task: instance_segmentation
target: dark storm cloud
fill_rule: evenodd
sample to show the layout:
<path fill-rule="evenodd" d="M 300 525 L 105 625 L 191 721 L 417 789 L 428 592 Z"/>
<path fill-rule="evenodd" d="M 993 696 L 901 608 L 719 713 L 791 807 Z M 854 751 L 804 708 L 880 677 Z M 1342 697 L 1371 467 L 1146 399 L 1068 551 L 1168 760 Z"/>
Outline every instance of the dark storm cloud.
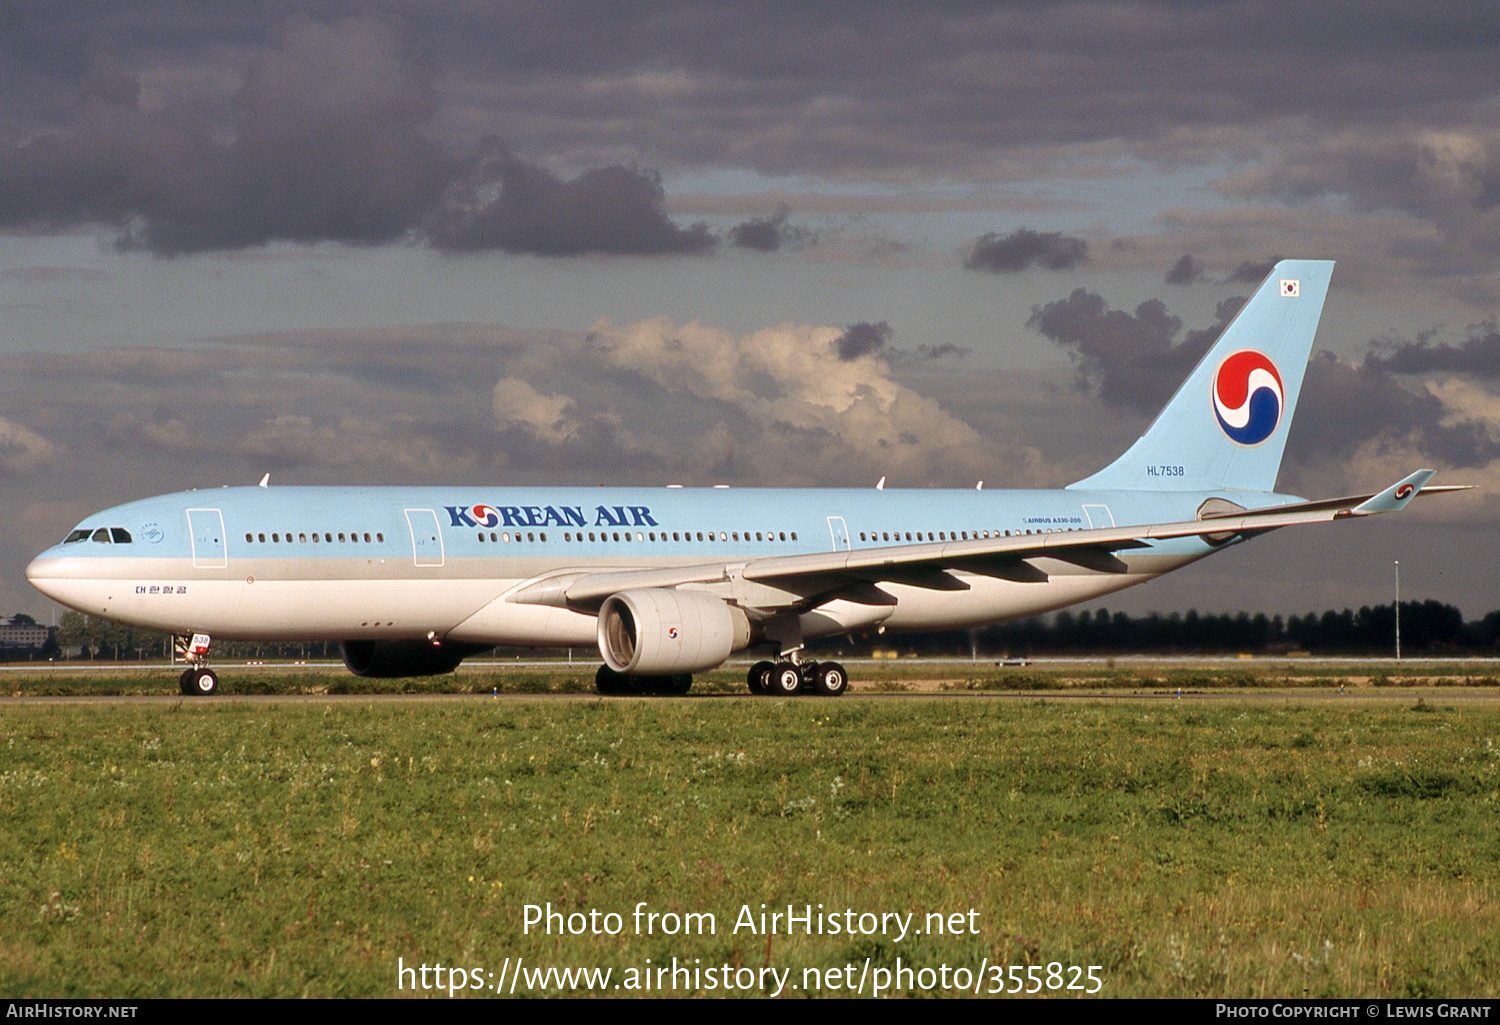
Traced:
<path fill-rule="evenodd" d="M 882 354 L 893 333 L 892 328 L 884 321 L 873 324 L 862 322 L 851 325 L 834 341 L 839 360 L 851 361 L 870 354 Z"/>
<path fill-rule="evenodd" d="M 1310 362 L 1288 447 L 1291 456 L 1305 462 L 1348 457 L 1373 440 L 1383 448 L 1410 446 L 1425 456 L 1455 467 L 1480 467 L 1500 457 L 1500 443 L 1483 421 L 1455 418 L 1436 395 L 1407 388 L 1372 363 L 1349 364 L 1324 351 Z"/>
<path fill-rule="evenodd" d="M 1414 216 L 1436 228 L 1440 237 L 1425 258 L 1430 271 L 1458 270 L 1479 256 L 1492 268 L 1500 254 L 1500 126 L 1491 118 L 1477 117 L 1467 124 L 1396 123 L 1381 131 L 1351 132 L 1288 146 L 1266 164 L 1230 176 L 1219 186 L 1226 194 L 1239 197 L 1267 197 L 1293 203 L 1316 199 L 1335 199 L 1363 212 L 1396 211 Z"/>
<path fill-rule="evenodd" d="M 1165 283 L 1173 285 L 1186 285 L 1194 283 L 1203 277 L 1204 269 L 1201 263 L 1191 256 L 1184 254 L 1169 270 L 1165 278 Z"/>
<path fill-rule="evenodd" d="M 1067 298 L 1034 308 L 1027 325 L 1066 348 L 1075 364 L 1077 387 L 1096 394 L 1109 405 L 1127 407 L 1146 414 L 1158 411 L 1244 303 L 1243 297 L 1223 300 L 1216 310 L 1216 322 L 1208 328 L 1192 330 L 1177 341 L 1183 323 L 1159 300 L 1147 300 L 1131 312 L 1108 309 L 1101 296 L 1080 288 L 1073 291 Z"/>
<path fill-rule="evenodd" d="M 774 252 L 787 245 L 808 244 L 815 241 L 814 233 L 807 229 L 789 224 L 790 207 L 782 202 L 773 214 L 767 217 L 750 219 L 731 228 L 727 238 L 732 246 L 764 252 Z"/>
<path fill-rule="evenodd" d="M 1087 260 L 1087 245 L 1084 240 L 1066 236 L 1059 232 L 1038 232 L 1031 229 L 1022 228 L 1003 236 L 996 232 L 987 233 L 978 239 L 964 262 L 965 269 L 988 271 L 996 273 L 1015 273 L 1037 265 L 1050 270 L 1064 270 L 1072 268 Z"/>
<path fill-rule="evenodd" d="M 1500 110 L 1493 69 L 1500 60 L 1500 30 L 1481 4 L 1412 5 L 1391 0 L 1335 0 L 1288 11 L 1273 0 L 1229 4 L 1172 0 L 1101 6 L 1069 2 L 921 7 L 775 2 L 747 5 L 680 0 L 643 8 L 582 0 L 558 5 L 336 0 L 312 8 L 326 25 L 305 20 L 308 4 L 141 1 L 120 6 L 55 0 L 0 10 L 0 225 L 130 224 L 132 241 L 166 253 L 248 245 L 268 239 L 390 242 L 427 223 L 449 189 L 472 176 L 454 163 L 490 134 L 547 166 L 543 191 L 585 204 L 602 193 L 641 209 L 643 190 L 624 175 L 643 160 L 667 169 L 730 167 L 841 178 L 937 173 L 953 181 L 1032 180 L 1073 164 L 1105 167 L 1125 155 L 1155 166 L 1244 167 L 1223 186 L 1228 193 L 1293 203 L 1344 196 L 1359 210 L 1399 209 L 1438 227 L 1458 255 L 1427 254 L 1432 269 L 1472 272 L 1500 260 Z M 593 231 L 589 251 L 636 251 L 599 243 L 642 231 L 644 252 L 705 251 L 705 235 L 621 214 L 620 230 Z M 454 247 L 486 245 L 480 224 L 444 220 Z M 788 241 L 754 220 L 741 226 L 746 246 Z M 550 252 L 500 214 L 489 210 L 524 252 Z M 604 179 L 568 189 L 595 168 Z"/>
<path fill-rule="evenodd" d="M 374 244 L 424 236 L 443 249 L 493 249 L 540 254 L 704 252 L 717 242 L 702 225 L 680 230 L 665 215 L 661 182 L 649 172 L 618 166 L 591 169 L 567 182 L 506 152 L 462 162 L 423 134 L 435 108 L 428 74 L 411 59 L 395 29 L 378 19 L 356 18 L 325 25 L 294 18 L 278 43 L 252 60 L 227 113 L 228 139 L 140 108 L 140 81 L 114 64 L 91 67 L 82 78 L 79 111 L 70 131 L 0 145 L 0 225 L 58 227 L 93 222 L 120 226 L 120 245 L 167 255 L 247 247 L 278 241 Z"/>
<path fill-rule="evenodd" d="M 479 161 L 478 170 L 463 184 L 450 187 L 442 209 L 427 225 L 430 242 L 440 250 L 492 250 L 550 256 L 569 256 L 587 253 L 624 254 L 689 254 L 709 251 L 719 242 L 702 223 L 681 230 L 664 214 L 665 194 L 657 175 L 622 165 L 593 169 L 567 181 L 502 151 Z"/>
<path fill-rule="evenodd" d="M 418 131 L 431 112 L 432 100 L 389 28 L 372 20 L 351 20 L 327 26 L 299 20 L 289 26 L 279 47 L 266 52 L 252 64 L 234 104 L 231 139 L 224 142 L 139 108 L 133 82 L 114 68 L 94 77 L 104 84 L 86 88 L 79 117 L 71 132 L 0 147 L 0 223 L 10 226 L 111 222 L 125 228 L 121 244 L 167 254 L 246 247 L 276 240 L 377 243 L 399 238 L 430 203 L 448 172 L 448 159 Z"/>
<path fill-rule="evenodd" d="M 1430 336 L 1422 336 L 1412 341 L 1378 343 L 1365 362 L 1370 368 L 1396 374 L 1409 375 L 1437 373 L 1456 373 L 1491 379 L 1500 378 L 1500 334 L 1494 321 L 1485 324 L 1471 326 L 1467 337 L 1461 344 L 1432 343 Z"/>

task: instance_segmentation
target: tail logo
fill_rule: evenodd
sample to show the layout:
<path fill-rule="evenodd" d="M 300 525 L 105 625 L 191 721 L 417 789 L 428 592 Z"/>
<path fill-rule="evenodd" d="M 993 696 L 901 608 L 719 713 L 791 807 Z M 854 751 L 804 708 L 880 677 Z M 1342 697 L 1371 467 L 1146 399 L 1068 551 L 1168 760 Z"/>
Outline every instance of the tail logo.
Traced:
<path fill-rule="evenodd" d="M 1225 435 L 1237 444 L 1249 447 L 1261 444 L 1273 434 L 1280 421 L 1285 402 L 1283 384 L 1278 370 L 1267 356 L 1255 350 L 1241 350 L 1230 355 L 1221 362 L 1214 376 L 1213 389 L 1213 405 L 1218 424 Z"/>
<path fill-rule="evenodd" d="M 1412 496 L 1415 490 L 1413 485 L 1409 484 L 1404 484 L 1396 489 L 1394 497 L 1399 501 L 1404 501 Z"/>

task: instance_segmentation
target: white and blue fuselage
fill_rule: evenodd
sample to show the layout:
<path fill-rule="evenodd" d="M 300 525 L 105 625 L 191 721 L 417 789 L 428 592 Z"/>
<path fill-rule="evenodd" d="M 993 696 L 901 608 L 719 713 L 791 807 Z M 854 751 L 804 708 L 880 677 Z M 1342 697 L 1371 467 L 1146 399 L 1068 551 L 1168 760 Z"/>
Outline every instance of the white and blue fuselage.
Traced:
<path fill-rule="evenodd" d="M 753 562 L 767 558 L 1040 535 L 1192 519 L 1205 501 L 1234 493 L 1081 492 L 1068 490 L 874 490 L 677 488 L 588 489 L 240 487 L 186 492 L 127 503 L 89 517 L 64 542 L 40 554 L 27 571 L 35 586 L 64 604 L 92 615 L 179 634 L 202 632 L 233 639 L 391 639 L 435 636 L 484 645 L 577 646 L 595 642 L 593 611 L 513 600 L 530 586 L 549 577 Z M 952 571 L 967 588 L 942 590 L 888 579 L 879 585 L 896 600 L 879 624 L 892 631 L 958 628 L 1035 614 L 1107 594 L 1187 564 L 1216 549 L 1201 537 L 1172 538 L 1119 556 L 1125 565 L 1100 570 L 1059 558 L 1031 558 L 1029 571 L 999 575 Z M 775 604 L 730 581 L 681 584 L 748 604 Z M 1283 496 L 1259 495 L 1264 506 L 1297 501 Z"/>

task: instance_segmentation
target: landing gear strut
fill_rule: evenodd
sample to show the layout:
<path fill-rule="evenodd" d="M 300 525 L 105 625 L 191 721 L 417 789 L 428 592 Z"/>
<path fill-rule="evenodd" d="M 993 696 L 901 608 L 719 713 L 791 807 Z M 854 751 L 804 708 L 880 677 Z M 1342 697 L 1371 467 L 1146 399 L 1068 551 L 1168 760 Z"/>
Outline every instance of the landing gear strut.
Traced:
<path fill-rule="evenodd" d="M 175 636 L 174 645 L 178 654 L 184 661 L 191 663 L 190 667 L 182 673 L 179 679 L 180 692 L 185 696 L 211 696 L 217 692 L 219 683 L 217 676 L 208 666 L 208 654 L 212 639 L 207 634 L 194 634 L 190 639 Z"/>

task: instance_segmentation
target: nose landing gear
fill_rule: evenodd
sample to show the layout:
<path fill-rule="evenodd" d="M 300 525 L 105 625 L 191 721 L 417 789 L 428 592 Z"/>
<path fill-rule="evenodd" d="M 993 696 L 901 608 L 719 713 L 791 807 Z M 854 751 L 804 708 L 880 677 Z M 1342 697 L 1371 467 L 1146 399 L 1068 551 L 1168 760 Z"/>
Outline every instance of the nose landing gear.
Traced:
<path fill-rule="evenodd" d="M 195 634 L 190 638 L 174 637 L 174 646 L 181 660 L 190 663 L 190 667 L 182 673 L 179 679 L 180 692 L 185 696 L 210 696 L 217 693 L 219 684 L 218 677 L 208 666 L 208 656 L 212 639 L 206 634 Z"/>

